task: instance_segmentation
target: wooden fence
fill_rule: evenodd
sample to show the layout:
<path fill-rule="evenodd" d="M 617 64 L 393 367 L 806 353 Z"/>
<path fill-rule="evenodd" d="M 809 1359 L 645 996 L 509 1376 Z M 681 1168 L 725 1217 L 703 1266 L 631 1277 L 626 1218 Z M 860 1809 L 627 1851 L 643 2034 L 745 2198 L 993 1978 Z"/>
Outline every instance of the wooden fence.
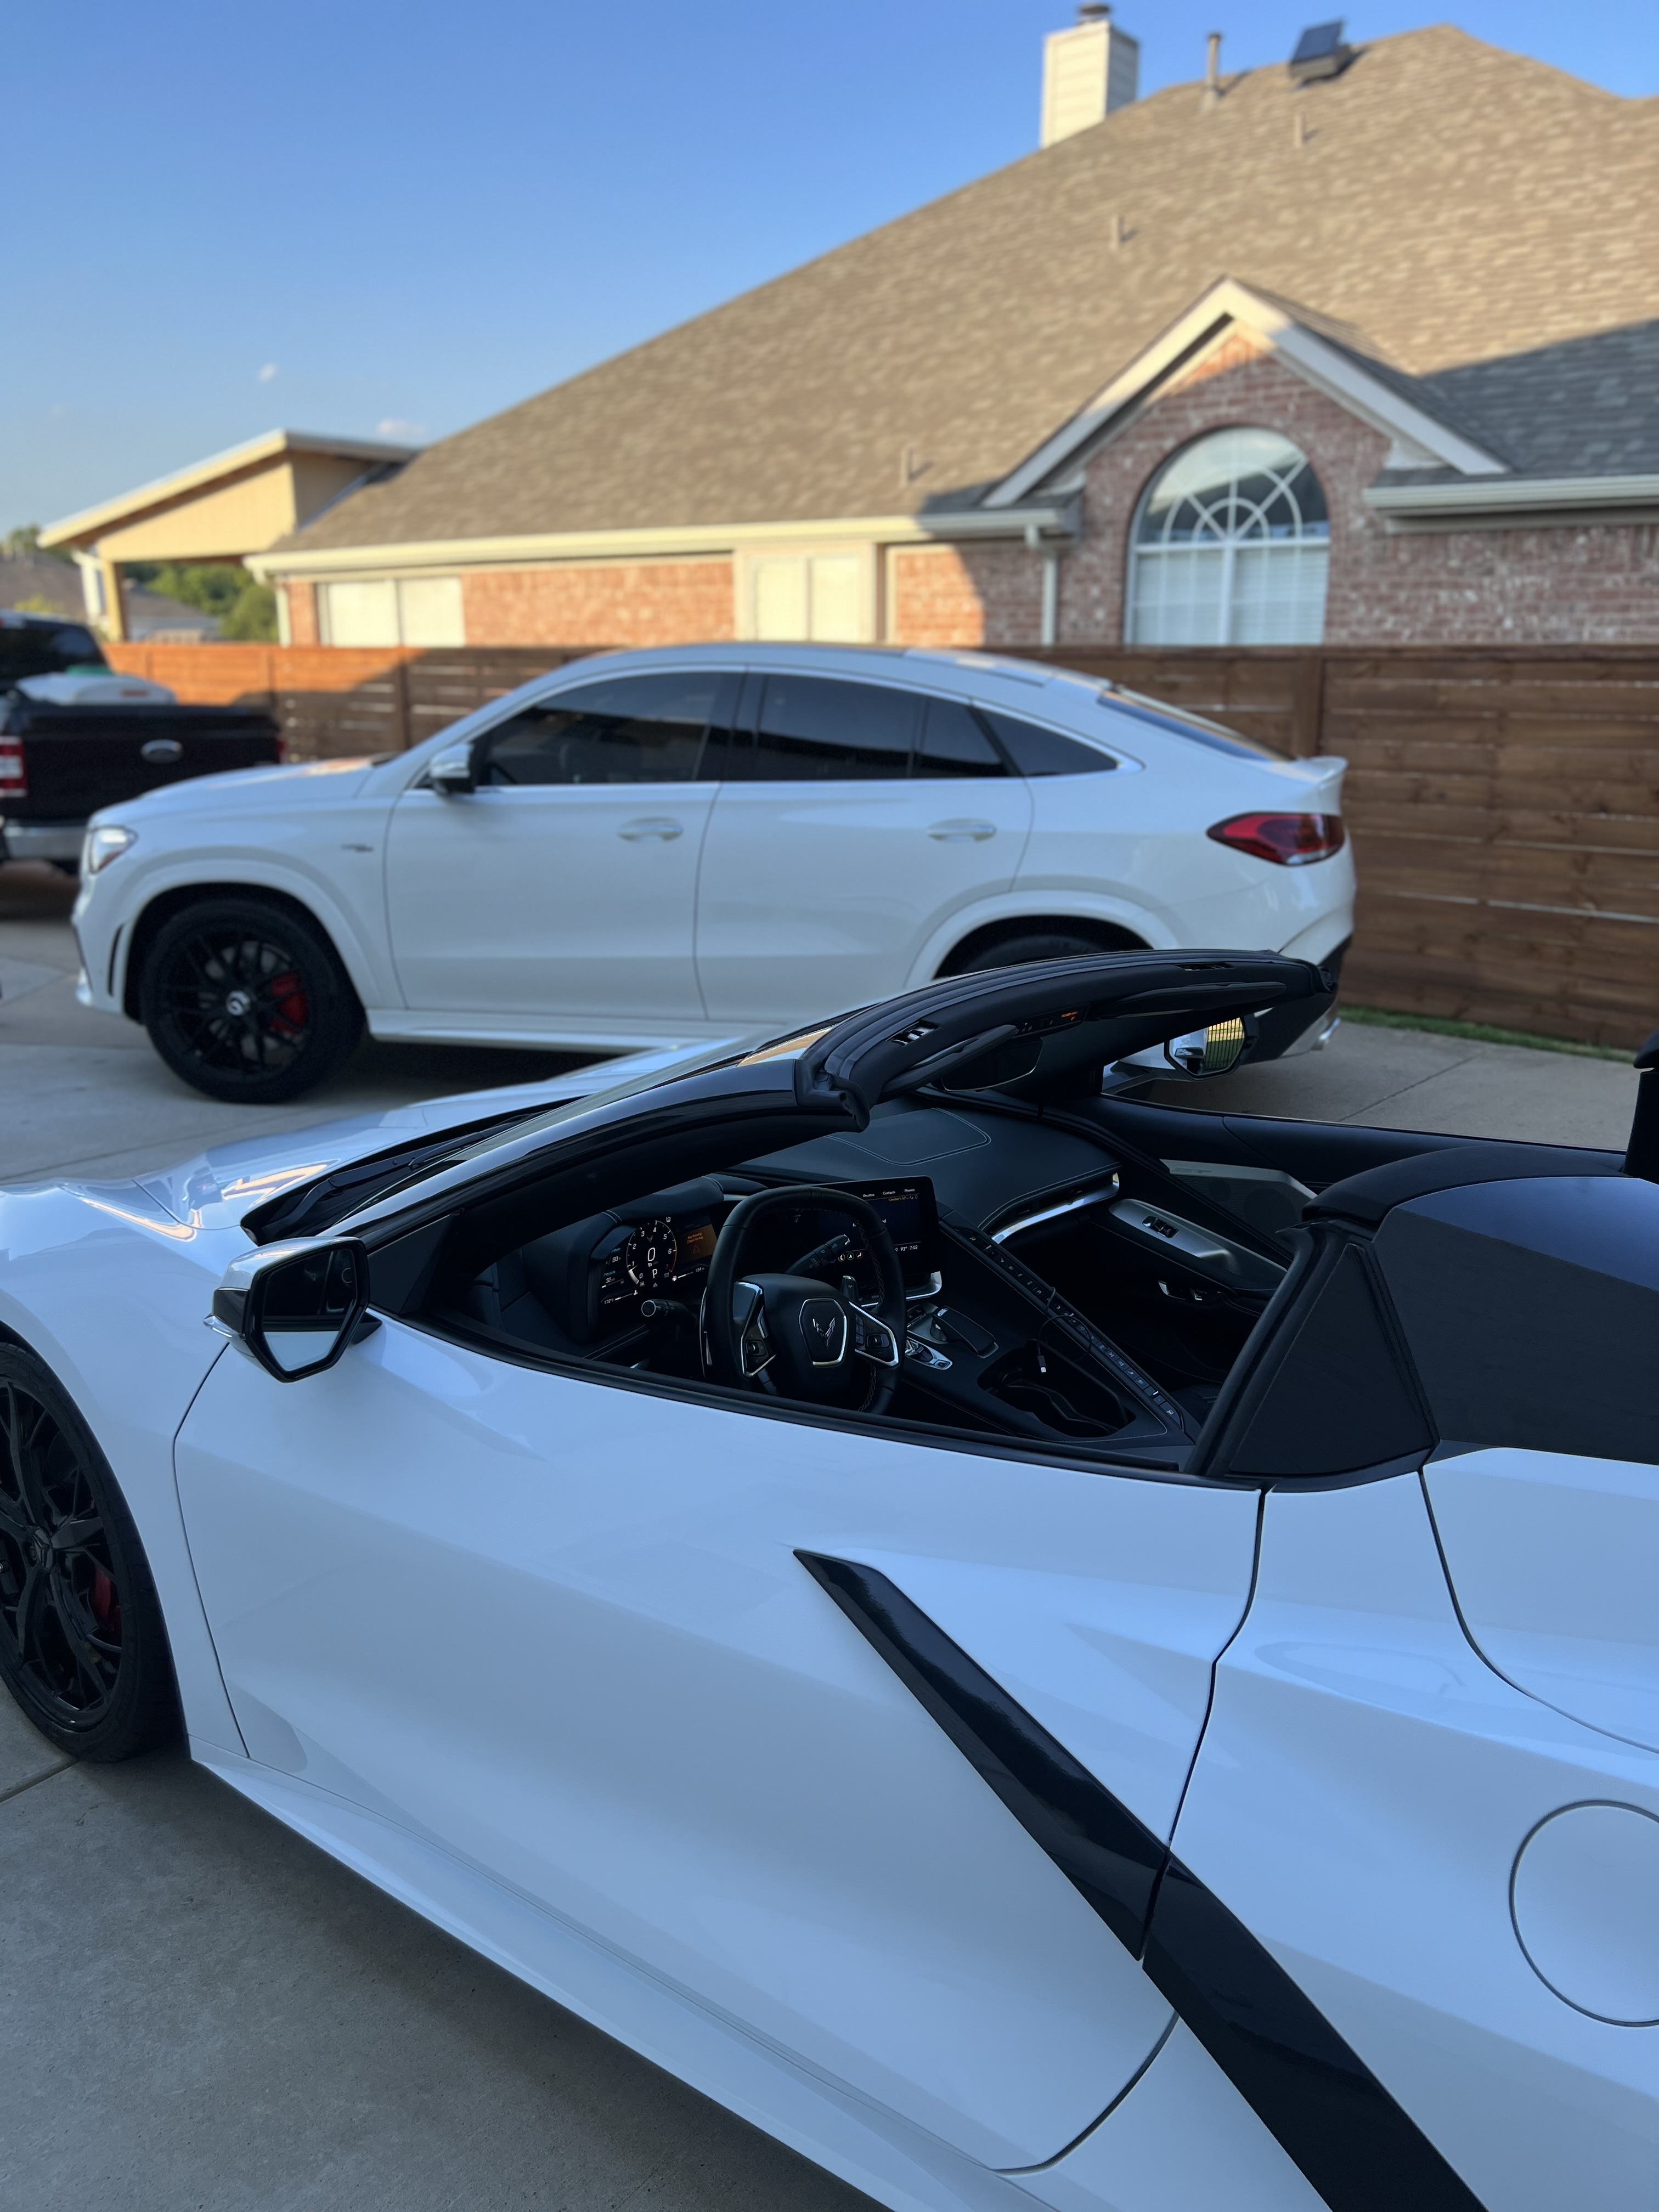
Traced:
<path fill-rule="evenodd" d="M 1353 1002 L 1631 1048 L 1659 1023 L 1659 647 L 1101 649 L 1011 647 L 1193 709 L 1300 757 L 1337 753 L 1350 762 L 1343 805 L 1360 873 L 1360 910 L 1344 988 Z M 120 665 L 172 684 L 183 697 L 264 703 L 280 718 L 295 757 L 398 750 L 582 649 L 468 648 L 423 652 L 219 646 L 112 647 Z"/>

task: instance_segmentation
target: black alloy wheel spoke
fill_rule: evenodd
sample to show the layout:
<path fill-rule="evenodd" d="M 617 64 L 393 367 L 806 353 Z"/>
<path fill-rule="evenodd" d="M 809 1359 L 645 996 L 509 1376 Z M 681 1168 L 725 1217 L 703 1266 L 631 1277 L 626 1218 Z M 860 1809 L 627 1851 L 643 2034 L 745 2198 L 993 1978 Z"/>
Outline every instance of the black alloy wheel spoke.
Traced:
<path fill-rule="evenodd" d="M 119 1645 L 100 1635 L 99 1626 L 60 1570 L 49 1570 L 47 1578 L 51 1601 L 70 1648 L 79 1661 L 94 1670 L 100 1665 L 118 1663 Z"/>
<path fill-rule="evenodd" d="M 0 1492 L 0 1538 L 9 1541 L 21 1550 L 27 1550 L 31 1526 L 23 1511 L 3 1492 Z"/>
<path fill-rule="evenodd" d="M 46 1565 L 44 1561 L 30 1559 L 14 1615 L 13 1632 L 19 1659 L 26 1664 L 29 1662 L 31 1644 L 34 1638 L 42 1593 L 46 1590 L 48 1579 Z"/>
<path fill-rule="evenodd" d="M 56 1516 L 52 1514 L 42 1485 L 35 1446 L 40 1428 L 48 1419 L 44 1408 L 34 1406 L 9 1384 L 6 1386 L 6 1421 L 12 1469 L 24 1510 L 35 1528 L 47 1529 Z M 32 1407 L 33 1419 L 23 1408 Z"/>
<path fill-rule="evenodd" d="M 104 1536 L 102 1520 L 95 1512 L 89 1512 L 75 1518 L 67 1517 L 60 1521 L 52 1533 L 54 1547 L 59 1554 L 84 1550 Z"/>

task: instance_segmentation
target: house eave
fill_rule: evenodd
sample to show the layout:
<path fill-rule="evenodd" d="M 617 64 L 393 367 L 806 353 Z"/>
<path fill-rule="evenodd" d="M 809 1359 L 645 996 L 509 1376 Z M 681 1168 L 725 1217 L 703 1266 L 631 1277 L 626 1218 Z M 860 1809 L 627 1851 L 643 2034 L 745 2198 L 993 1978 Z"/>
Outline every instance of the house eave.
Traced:
<path fill-rule="evenodd" d="M 320 580 L 337 575 L 529 566 L 563 562 L 718 556 L 762 544 L 849 542 L 909 546 L 991 539 L 1069 539 L 1078 533 L 1076 501 L 1067 498 L 991 511 L 970 507 L 924 514 L 886 515 L 472 538 L 313 549 L 294 545 L 247 556 L 246 565 L 259 580 Z"/>

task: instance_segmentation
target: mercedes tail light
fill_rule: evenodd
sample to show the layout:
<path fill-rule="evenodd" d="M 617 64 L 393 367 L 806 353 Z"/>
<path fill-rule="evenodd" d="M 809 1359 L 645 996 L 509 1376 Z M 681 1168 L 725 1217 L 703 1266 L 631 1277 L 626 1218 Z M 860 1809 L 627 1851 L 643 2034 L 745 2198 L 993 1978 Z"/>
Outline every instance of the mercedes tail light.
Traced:
<path fill-rule="evenodd" d="M 27 797 L 28 789 L 24 744 L 21 737 L 0 734 L 0 798 L 15 799 Z"/>
<path fill-rule="evenodd" d="M 1346 840 L 1343 822 L 1340 815 L 1277 812 L 1247 812 L 1226 819 L 1209 828 L 1206 835 L 1218 843 L 1279 866 L 1298 866 L 1329 858 L 1341 848 Z"/>

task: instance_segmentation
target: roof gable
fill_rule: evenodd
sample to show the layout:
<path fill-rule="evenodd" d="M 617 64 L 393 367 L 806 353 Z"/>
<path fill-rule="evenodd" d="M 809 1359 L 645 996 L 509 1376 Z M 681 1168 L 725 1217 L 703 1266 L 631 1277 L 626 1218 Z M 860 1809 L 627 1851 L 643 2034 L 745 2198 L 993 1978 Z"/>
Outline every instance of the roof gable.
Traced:
<path fill-rule="evenodd" d="M 988 493 L 983 504 L 991 508 L 1016 505 L 1104 439 L 1163 384 L 1189 369 L 1236 327 L 1249 331 L 1302 377 L 1392 440 L 1389 465 L 1410 468 L 1448 468 L 1469 477 L 1503 474 L 1506 462 L 1456 430 L 1417 397 L 1413 379 L 1389 373 L 1352 344 L 1336 343 L 1314 329 L 1310 318 L 1232 278 L 1223 278 L 1096 394 L 1032 455 Z"/>

